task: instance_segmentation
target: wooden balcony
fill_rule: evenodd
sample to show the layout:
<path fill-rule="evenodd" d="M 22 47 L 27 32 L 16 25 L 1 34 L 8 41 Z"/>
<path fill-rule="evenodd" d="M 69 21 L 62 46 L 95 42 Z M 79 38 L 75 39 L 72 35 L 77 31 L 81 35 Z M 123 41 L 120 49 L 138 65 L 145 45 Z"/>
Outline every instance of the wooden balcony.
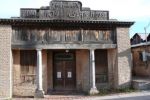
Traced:
<path fill-rule="evenodd" d="M 66 45 L 64 44 L 73 45 L 84 45 L 84 44 L 89 46 L 90 45 L 98 44 L 102 45 L 107 44 L 111 45 L 112 44 L 116 44 L 115 33 L 111 30 L 56 30 L 46 29 L 42 30 L 34 29 L 18 29 L 20 28 L 13 30 L 12 39 L 12 46 L 13 48 L 24 46 L 36 47 L 40 45 L 41 46 L 45 45 L 48 46 L 53 45 L 53 46 L 57 44 Z"/>

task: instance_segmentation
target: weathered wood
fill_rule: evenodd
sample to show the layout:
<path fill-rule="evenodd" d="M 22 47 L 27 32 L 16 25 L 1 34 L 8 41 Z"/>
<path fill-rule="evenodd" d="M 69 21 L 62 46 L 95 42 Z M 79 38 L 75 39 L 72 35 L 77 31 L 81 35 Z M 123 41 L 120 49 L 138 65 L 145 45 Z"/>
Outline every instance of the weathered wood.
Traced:
<path fill-rule="evenodd" d="M 113 49 L 117 47 L 117 45 L 115 44 L 90 44 L 86 43 L 86 44 L 75 43 L 73 44 L 29 44 L 31 45 L 27 44 L 23 44 L 25 45 L 19 44 L 12 44 L 12 49 L 37 49 L 35 48 L 44 49 Z"/>
<path fill-rule="evenodd" d="M 21 79 L 21 84 L 30 83 L 35 84 L 35 82 L 36 78 L 35 80 L 36 72 L 36 61 L 37 63 L 36 59 L 37 55 L 36 57 L 36 51 L 30 50 L 21 50 L 20 53 L 20 57 L 21 57 L 20 61 L 21 71 L 20 69 L 21 73 L 20 77 Z"/>
<path fill-rule="evenodd" d="M 115 43 L 114 35 L 115 33 L 111 30 L 81 30 L 83 29 L 77 30 L 61 30 L 43 29 L 37 29 L 19 28 L 14 28 L 12 36 L 12 44 L 22 43 L 23 45 L 24 43 L 31 44 L 43 44 L 60 43 L 95 43 Z"/>

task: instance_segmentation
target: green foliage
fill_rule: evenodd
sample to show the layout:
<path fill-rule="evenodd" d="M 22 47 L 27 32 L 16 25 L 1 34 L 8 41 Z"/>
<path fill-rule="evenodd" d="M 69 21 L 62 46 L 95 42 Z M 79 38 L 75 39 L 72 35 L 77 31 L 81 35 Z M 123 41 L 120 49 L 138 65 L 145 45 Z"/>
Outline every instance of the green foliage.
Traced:
<path fill-rule="evenodd" d="M 123 88 L 121 89 L 101 89 L 99 90 L 99 94 L 96 95 L 106 95 L 110 94 L 123 93 L 127 93 L 139 91 L 132 88 Z"/>

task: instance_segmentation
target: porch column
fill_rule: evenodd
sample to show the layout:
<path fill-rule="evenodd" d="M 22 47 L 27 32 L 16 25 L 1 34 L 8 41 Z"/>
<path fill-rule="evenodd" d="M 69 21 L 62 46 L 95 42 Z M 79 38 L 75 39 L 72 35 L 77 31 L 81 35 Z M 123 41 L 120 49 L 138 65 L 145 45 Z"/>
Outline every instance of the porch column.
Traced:
<path fill-rule="evenodd" d="M 92 49 L 90 51 L 90 62 L 91 72 L 90 76 L 91 74 L 91 78 L 92 80 L 91 85 L 90 94 L 95 94 L 99 93 L 99 92 L 96 87 L 95 74 L 95 51 L 96 50 Z"/>
<path fill-rule="evenodd" d="M 41 49 L 37 49 L 37 75 L 36 73 L 37 79 L 37 88 L 35 92 L 35 97 L 38 98 L 43 98 L 44 96 L 43 88 L 42 79 L 43 81 L 42 76 L 42 50 Z"/>

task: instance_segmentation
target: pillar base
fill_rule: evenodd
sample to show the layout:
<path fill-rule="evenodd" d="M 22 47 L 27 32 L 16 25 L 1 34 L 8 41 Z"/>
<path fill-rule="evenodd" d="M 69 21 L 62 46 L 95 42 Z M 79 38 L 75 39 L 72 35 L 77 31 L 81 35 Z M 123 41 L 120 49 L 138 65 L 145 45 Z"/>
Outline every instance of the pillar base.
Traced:
<path fill-rule="evenodd" d="M 99 93 L 100 92 L 96 89 L 98 88 L 91 88 L 89 92 L 90 95 L 94 95 Z"/>
<path fill-rule="evenodd" d="M 42 90 L 36 90 L 35 93 L 34 98 L 44 98 L 44 91 Z"/>

